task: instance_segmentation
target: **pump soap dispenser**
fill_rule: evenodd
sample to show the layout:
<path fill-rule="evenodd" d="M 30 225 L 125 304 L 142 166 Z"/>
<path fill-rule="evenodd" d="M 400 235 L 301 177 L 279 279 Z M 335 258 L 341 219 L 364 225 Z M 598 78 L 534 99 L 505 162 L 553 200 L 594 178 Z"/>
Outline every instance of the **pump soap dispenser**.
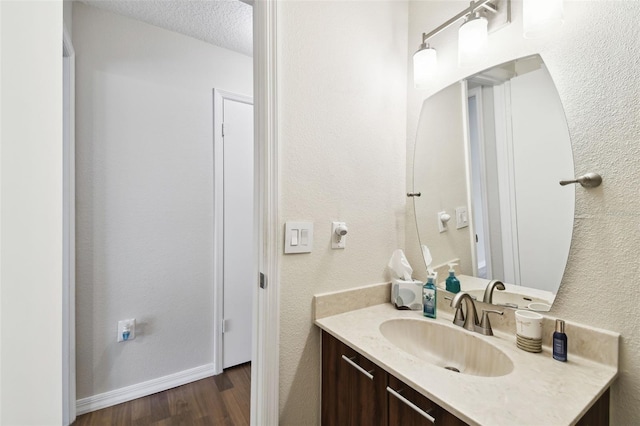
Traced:
<path fill-rule="evenodd" d="M 437 300 L 437 289 L 435 284 L 433 275 L 429 275 L 427 281 L 423 287 L 423 316 L 431 318 L 436 318 Z"/>
<path fill-rule="evenodd" d="M 460 285 L 460 281 L 455 277 L 455 273 L 454 266 L 458 265 L 456 263 L 450 263 L 449 266 L 449 275 L 447 279 L 446 280 L 446 290 L 452 293 L 456 293 L 460 292 L 461 288 Z"/>

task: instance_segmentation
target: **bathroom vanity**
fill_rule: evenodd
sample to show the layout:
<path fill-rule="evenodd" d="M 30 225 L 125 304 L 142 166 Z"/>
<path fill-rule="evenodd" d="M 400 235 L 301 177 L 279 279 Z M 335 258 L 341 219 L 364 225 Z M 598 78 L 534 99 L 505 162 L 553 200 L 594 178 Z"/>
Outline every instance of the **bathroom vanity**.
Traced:
<path fill-rule="evenodd" d="M 569 341 L 574 343 L 569 352 L 569 363 L 555 362 L 551 356 L 548 337 L 543 342 L 543 352 L 536 354 L 517 349 L 510 318 L 494 322 L 494 336 L 482 336 L 451 324 L 452 315 L 448 312 L 439 312 L 437 320 L 426 319 L 417 311 L 397 311 L 389 302 L 337 313 L 324 312 L 316 295 L 316 325 L 322 329 L 322 425 L 409 425 L 416 424 L 465 425 L 609 425 L 609 388 L 617 374 L 619 334 L 573 324 L 568 327 Z M 352 301 L 357 298 L 343 295 L 334 300 Z"/>
<path fill-rule="evenodd" d="M 462 425 L 467 424 L 439 406 L 350 347 L 323 330 L 322 335 L 322 425 L 413 425 L 428 424 L 451 425 Z M 408 405 L 413 403 L 423 414 Z"/>

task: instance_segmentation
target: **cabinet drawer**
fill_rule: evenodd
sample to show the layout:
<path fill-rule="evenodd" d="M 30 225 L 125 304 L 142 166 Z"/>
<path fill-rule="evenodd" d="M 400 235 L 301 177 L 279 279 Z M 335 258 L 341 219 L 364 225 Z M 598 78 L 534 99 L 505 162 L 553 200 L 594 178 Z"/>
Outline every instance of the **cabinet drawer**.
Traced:
<path fill-rule="evenodd" d="M 435 425 L 456 426 L 467 425 L 462 421 L 401 381 L 393 376 L 389 375 L 387 391 L 388 395 L 388 410 L 389 426 L 394 426 L 398 425 L 407 426 L 430 426 Z"/>
<path fill-rule="evenodd" d="M 387 425 L 387 410 L 385 390 L 387 383 L 387 373 L 372 362 L 349 347 L 331 336 L 323 332 L 322 369 L 322 411 L 321 416 L 323 426 L 365 425 L 382 426 Z"/>

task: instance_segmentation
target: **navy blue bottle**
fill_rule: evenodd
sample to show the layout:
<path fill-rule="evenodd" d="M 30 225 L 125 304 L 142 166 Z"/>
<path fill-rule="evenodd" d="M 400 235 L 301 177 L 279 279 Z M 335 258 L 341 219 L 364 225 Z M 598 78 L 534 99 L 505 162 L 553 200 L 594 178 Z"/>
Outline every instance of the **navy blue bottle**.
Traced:
<path fill-rule="evenodd" d="M 567 337 L 564 332 L 565 324 L 563 320 L 556 319 L 556 327 L 555 331 L 553 335 L 553 358 L 558 361 L 567 362 Z"/>

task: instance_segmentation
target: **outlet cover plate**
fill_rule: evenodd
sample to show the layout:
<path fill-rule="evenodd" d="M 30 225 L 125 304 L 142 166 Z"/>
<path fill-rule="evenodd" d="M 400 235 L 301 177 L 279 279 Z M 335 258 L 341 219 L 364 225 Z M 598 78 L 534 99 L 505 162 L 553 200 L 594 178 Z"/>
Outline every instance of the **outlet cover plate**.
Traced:
<path fill-rule="evenodd" d="M 446 214 L 446 211 L 442 211 L 437 213 L 437 217 L 438 229 L 440 233 L 442 233 L 448 231 L 448 223 L 441 220 L 441 217 Z"/>
<path fill-rule="evenodd" d="M 129 324 L 130 334 L 129 338 L 125 341 L 127 342 L 135 339 L 135 328 L 136 322 L 135 318 L 131 319 L 123 320 L 118 321 L 117 342 L 125 342 L 123 335 L 124 329 L 127 324 Z"/>
<path fill-rule="evenodd" d="M 344 226 L 347 224 L 344 222 L 332 222 L 331 234 L 332 240 L 332 249 L 344 249 L 346 245 L 346 236 L 342 236 L 341 239 L 335 232 L 337 227 L 340 226 Z"/>

